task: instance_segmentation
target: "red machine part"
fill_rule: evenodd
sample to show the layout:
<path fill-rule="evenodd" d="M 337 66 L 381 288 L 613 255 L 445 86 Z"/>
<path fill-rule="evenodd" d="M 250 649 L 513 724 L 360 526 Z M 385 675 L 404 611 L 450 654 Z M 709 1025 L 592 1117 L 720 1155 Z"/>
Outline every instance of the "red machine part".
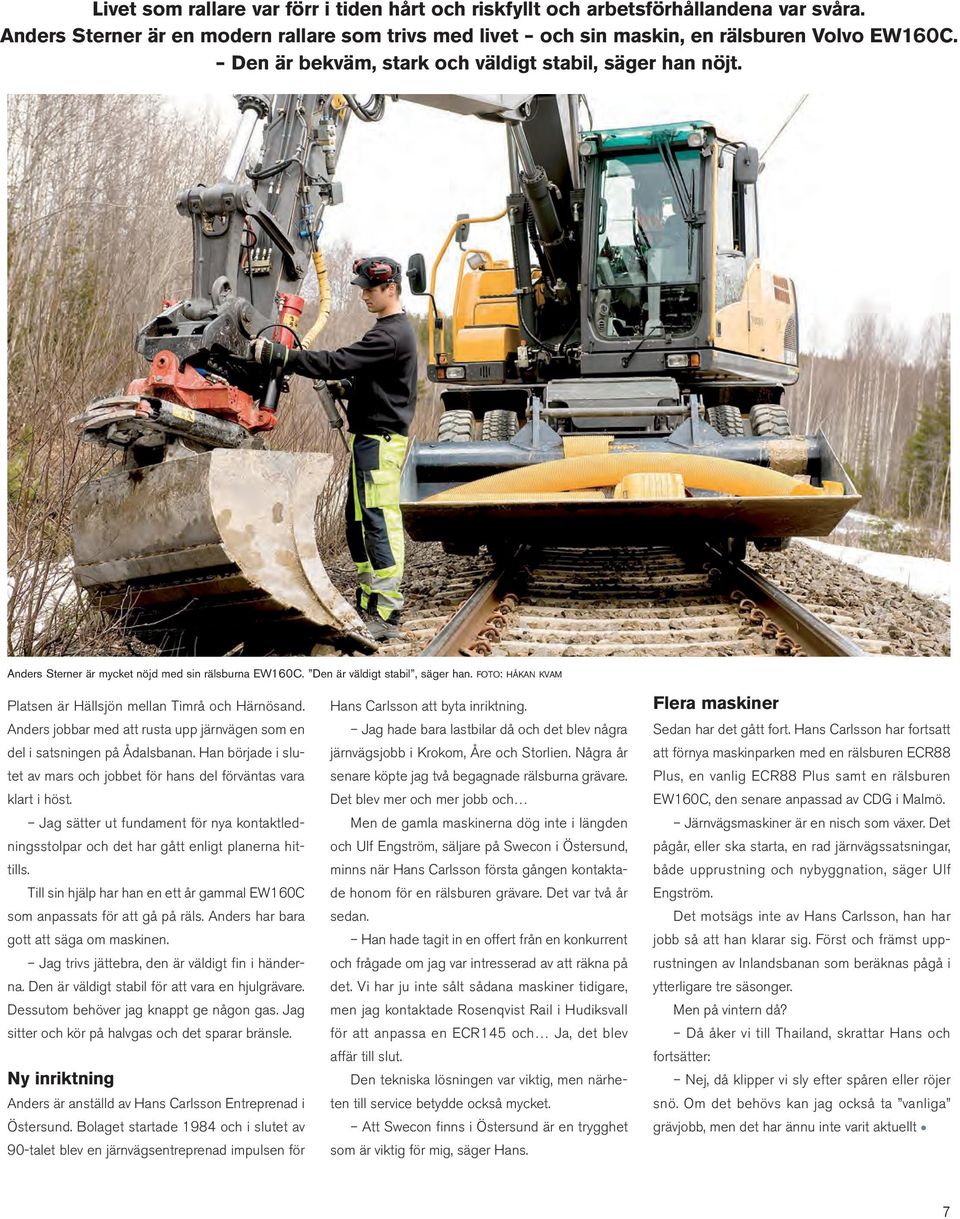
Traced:
<path fill-rule="evenodd" d="M 273 330 L 272 341 L 282 344 L 288 348 L 292 348 L 296 331 L 301 317 L 305 302 L 303 297 L 291 294 L 278 294 L 280 324 Z"/>
<path fill-rule="evenodd" d="M 154 357 L 147 377 L 131 382 L 127 392 L 131 396 L 160 399 L 232 421 L 252 432 L 272 429 L 276 423 L 275 412 L 260 410 L 252 397 L 221 379 L 205 377 L 188 365 L 180 370 L 176 357 L 170 351 L 161 351 Z"/>

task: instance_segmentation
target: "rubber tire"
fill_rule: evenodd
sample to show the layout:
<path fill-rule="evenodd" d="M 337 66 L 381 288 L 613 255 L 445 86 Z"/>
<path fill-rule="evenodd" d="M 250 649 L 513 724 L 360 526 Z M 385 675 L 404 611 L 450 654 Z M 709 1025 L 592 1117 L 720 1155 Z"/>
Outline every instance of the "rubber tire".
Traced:
<path fill-rule="evenodd" d="M 736 406 L 727 404 L 718 406 L 708 407 L 706 413 L 707 422 L 724 437 L 742 437 L 745 433 L 743 420 L 739 410 Z"/>
<path fill-rule="evenodd" d="M 482 440 L 487 441 L 508 441 L 518 432 L 518 417 L 512 410 L 495 409 L 484 412 L 482 427 Z"/>
<path fill-rule="evenodd" d="M 438 427 L 438 443 L 461 443 L 473 441 L 474 423 L 474 417 L 471 411 L 463 409 L 447 410 L 440 419 Z"/>
<path fill-rule="evenodd" d="M 785 437 L 790 436 L 792 431 L 787 411 L 782 405 L 765 403 L 754 405 L 750 410 L 749 416 L 751 429 L 753 436 Z"/>

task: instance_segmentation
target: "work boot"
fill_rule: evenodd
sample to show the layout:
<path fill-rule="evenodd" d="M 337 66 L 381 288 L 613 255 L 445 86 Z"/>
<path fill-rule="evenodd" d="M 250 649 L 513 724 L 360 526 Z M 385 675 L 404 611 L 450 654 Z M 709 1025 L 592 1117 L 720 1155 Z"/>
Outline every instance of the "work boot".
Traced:
<path fill-rule="evenodd" d="M 385 619 L 378 614 L 368 614 L 365 620 L 368 632 L 375 641 L 382 642 L 398 638 L 401 634 L 399 624 L 400 614 L 395 610 Z"/>

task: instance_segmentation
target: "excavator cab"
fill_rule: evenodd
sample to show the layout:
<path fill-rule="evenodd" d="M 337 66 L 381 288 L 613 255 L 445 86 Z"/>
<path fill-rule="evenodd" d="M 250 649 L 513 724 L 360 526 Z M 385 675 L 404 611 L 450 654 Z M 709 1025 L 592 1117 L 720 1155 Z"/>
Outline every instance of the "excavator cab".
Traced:
<path fill-rule="evenodd" d="M 601 168 L 597 231 L 589 314 L 594 331 L 604 339 L 630 338 L 635 343 L 640 337 L 691 333 L 701 313 L 700 239 L 684 222 L 671 182 L 659 155 L 625 155 L 608 157 Z"/>
<path fill-rule="evenodd" d="M 488 404 L 509 385 L 545 383 L 558 376 L 667 375 L 680 379 L 682 389 L 697 392 L 705 409 L 736 401 L 747 415 L 752 400 L 777 401 L 798 376 L 797 307 L 791 280 L 768 272 L 759 259 L 756 150 L 723 137 L 708 123 L 695 121 L 673 125 L 582 134 L 576 151 L 579 187 L 568 187 L 574 204 L 566 238 L 579 257 L 576 292 L 531 264 L 529 269 L 479 250 L 462 251 L 454 306 L 449 316 L 431 312 L 436 338 L 430 354 L 428 376 L 453 391 L 444 401 L 448 409 L 462 408 L 468 399 L 456 400 L 457 387 L 489 386 Z M 504 213 L 471 221 L 475 224 L 507 217 L 521 247 L 530 212 L 512 196 Z M 469 400 L 482 415 L 483 393 L 470 392 Z M 432 276 L 450 245 L 449 234 Z"/>
<path fill-rule="evenodd" d="M 722 136 L 712 125 L 699 121 L 626 131 L 586 133 L 580 144 L 588 182 L 585 252 L 596 251 L 583 268 L 590 293 L 583 308 L 583 375 L 605 375 L 625 366 L 644 376 L 669 371 L 700 398 L 706 409 L 735 404 L 745 416 L 754 402 L 773 403 L 798 376 L 797 311 L 792 281 L 767 271 L 760 261 L 756 150 Z"/>

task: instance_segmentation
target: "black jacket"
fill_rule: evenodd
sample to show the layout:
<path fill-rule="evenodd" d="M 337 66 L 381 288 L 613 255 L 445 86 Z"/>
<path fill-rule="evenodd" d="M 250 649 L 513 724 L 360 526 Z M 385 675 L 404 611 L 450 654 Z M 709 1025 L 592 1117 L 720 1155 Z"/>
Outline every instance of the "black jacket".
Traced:
<path fill-rule="evenodd" d="M 417 346 L 413 328 L 404 312 L 380 318 L 359 341 L 334 351 L 290 351 L 286 366 L 288 371 L 326 380 L 350 379 L 354 385 L 347 406 L 348 427 L 354 435 L 387 433 L 407 435 L 414 416 L 417 386 Z"/>

